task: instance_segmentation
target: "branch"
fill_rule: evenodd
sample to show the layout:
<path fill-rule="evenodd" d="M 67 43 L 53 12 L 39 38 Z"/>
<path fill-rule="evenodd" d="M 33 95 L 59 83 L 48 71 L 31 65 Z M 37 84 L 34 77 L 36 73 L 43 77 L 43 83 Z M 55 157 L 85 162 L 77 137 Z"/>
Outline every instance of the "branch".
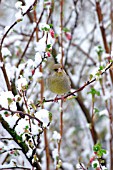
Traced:
<path fill-rule="evenodd" d="M 17 131 L 15 131 L 9 127 L 9 124 L 5 121 L 1 115 L 0 116 L 0 121 L 1 123 L 4 128 L 5 129 L 6 129 L 13 138 L 14 141 L 19 145 L 22 150 L 21 150 L 31 165 L 32 167 L 32 165 L 38 169 L 39 170 L 41 170 L 41 168 L 38 162 L 34 163 L 32 162 L 32 158 L 27 157 L 27 153 L 29 150 L 28 146 L 26 144 L 22 139 L 21 136 L 20 136 L 15 132 Z M 3 110 L 7 110 L 9 109 L 5 109 Z M 11 110 L 8 111 L 13 112 Z M 31 115 L 30 117 L 32 117 Z M 35 119 L 37 119 L 36 117 Z M 19 114 L 19 111 L 18 112 Z"/>
<path fill-rule="evenodd" d="M 17 150 L 21 150 L 22 152 L 22 149 L 20 148 L 10 148 L 12 149 L 2 151 L 1 153 L 0 151 L 0 154 L 4 154 L 3 153 L 12 151 Z"/>
<path fill-rule="evenodd" d="M 78 50 L 80 50 L 86 57 L 92 61 L 95 66 L 96 64 L 96 63 L 92 57 L 86 52 L 78 45 L 74 43 L 70 44 L 78 48 Z"/>
<path fill-rule="evenodd" d="M 1 67 L 4 77 L 7 87 L 8 91 L 11 91 L 11 86 L 7 75 L 4 63 L 1 51 L 0 49 L 0 60 L 3 64 L 3 66 Z"/>
<path fill-rule="evenodd" d="M 91 79 L 93 80 L 88 80 L 88 81 L 84 83 L 85 84 L 73 92 L 68 94 L 64 96 L 64 100 L 65 99 L 70 96 L 74 95 L 76 93 L 81 91 L 86 87 L 96 81 L 96 78 Z M 104 71 L 99 74 L 102 75 L 109 69 L 110 69 L 111 65 L 112 67 L 113 62 L 111 62 L 104 70 Z M 43 102 L 54 102 L 54 99 L 50 99 L 48 100 L 44 99 Z M 62 98 L 63 97 L 58 97 L 57 100 L 61 100 Z M 39 106 L 40 103 L 39 103 L 35 106 Z"/>
<path fill-rule="evenodd" d="M 24 51 L 21 56 L 17 64 L 17 68 L 18 67 L 22 60 L 25 55 L 26 52 L 32 39 L 34 34 L 37 29 L 37 27 L 40 22 L 44 12 L 44 10 L 43 10 L 37 23 L 36 26 L 33 31 L 31 35 L 25 48 Z"/>
<path fill-rule="evenodd" d="M 23 170 L 31 170 L 31 168 L 26 168 L 22 166 L 18 166 L 14 167 L 10 167 L 4 168 L 0 168 L 0 170 L 5 170 L 10 169 L 8 170 L 14 169 L 18 169 L 16 168 Z"/>
<path fill-rule="evenodd" d="M 9 32 L 18 22 L 19 21 L 15 21 L 9 28 L 3 36 L 0 44 L 0 50 L 1 50 L 4 40 Z M 24 16 L 29 12 L 30 12 L 32 8 L 36 5 L 37 1 L 37 0 L 34 1 L 34 2 L 28 9 L 24 14 L 23 12 L 23 16 Z"/>
<path fill-rule="evenodd" d="M 16 113 L 17 113 L 21 116 L 27 116 L 31 119 L 34 119 L 38 121 L 38 123 L 42 125 L 44 123 L 38 119 L 39 118 L 34 117 L 29 114 L 25 113 L 21 111 L 15 111 L 2 107 L 1 106 L 0 111 L 1 111 L 5 110 L 15 114 Z"/>

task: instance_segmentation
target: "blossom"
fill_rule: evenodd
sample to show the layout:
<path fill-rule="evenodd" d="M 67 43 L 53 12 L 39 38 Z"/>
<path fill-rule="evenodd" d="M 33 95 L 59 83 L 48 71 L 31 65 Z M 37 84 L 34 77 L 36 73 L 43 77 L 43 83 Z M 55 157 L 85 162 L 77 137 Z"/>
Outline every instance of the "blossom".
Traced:
<path fill-rule="evenodd" d="M 41 63 L 42 59 L 42 58 L 39 52 L 38 51 L 35 55 L 35 65 L 37 66 Z"/>
<path fill-rule="evenodd" d="M 48 123 L 50 122 L 49 117 L 49 111 L 45 109 L 41 109 L 40 111 L 36 112 L 36 116 L 39 120 L 43 122 L 43 126 L 46 127 L 47 127 Z"/>
<path fill-rule="evenodd" d="M 17 80 L 17 87 L 19 91 L 22 90 L 26 90 L 26 88 L 28 84 L 27 80 L 25 79 L 27 78 L 22 77 L 21 78 Z"/>
<path fill-rule="evenodd" d="M 45 31 L 50 29 L 50 26 L 48 24 L 44 23 L 40 23 L 39 26 L 40 30 L 45 30 Z"/>
<path fill-rule="evenodd" d="M 11 91 L 7 91 L 5 92 L 1 92 L 0 95 L 0 105 L 5 108 L 8 109 L 9 106 L 10 108 L 10 109 L 15 111 L 16 109 L 17 111 L 16 103 L 14 97 L 14 96 Z"/>
<path fill-rule="evenodd" d="M 18 9 L 20 9 L 22 5 L 22 2 L 21 1 L 17 1 L 15 4 L 15 7 Z"/>
<path fill-rule="evenodd" d="M 20 9 L 15 15 L 15 17 L 17 21 L 21 21 L 23 18 L 22 11 Z"/>
<path fill-rule="evenodd" d="M 60 134 L 56 131 L 54 131 L 53 134 L 52 139 L 56 140 L 60 140 L 61 138 Z"/>
<path fill-rule="evenodd" d="M 11 56 L 11 53 L 8 48 L 4 47 L 2 49 L 2 55 L 3 57 L 10 56 Z"/>

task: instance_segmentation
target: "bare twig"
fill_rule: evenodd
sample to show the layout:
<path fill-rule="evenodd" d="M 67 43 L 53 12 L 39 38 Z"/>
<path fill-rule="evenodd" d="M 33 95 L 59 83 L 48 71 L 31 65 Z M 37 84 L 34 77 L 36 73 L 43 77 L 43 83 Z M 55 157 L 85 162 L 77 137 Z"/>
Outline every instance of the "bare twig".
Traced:
<path fill-rule="evenodd" d="M 60 119 L 60 135 L 61 137 L 58 144 L 58 153 L 60 157 L 60 155 L 61 144 L 63 133 L 63 100 L 61 100 L 61 106 Z"/>
<path fill-rule="evenodd" d="M 60 24 L 61 29 L 61 33 L 60 37 L 61 41 L 60 44 L 61 42 L 61 64 L 63 67 L 63 58 L 64 54 L 63 47 L 63 10 L 64 0 L 60 0 L 60 22 L 61 26 Z"/>
<path fill-rule="evenodd" d="M 37 27 L 40 22 L 44 12 L 44 10 L 43 10 L 37 23 L 32 33 L 26 46 L 17 64 L 17 68 L 18 67 L 22 60 L 25 55 L 26 52 L 33 37 L 33 36 L 37 29 Z"/>
<path fill-rule="evenodd" d="M 44 123 L 38 119 L 39 118 L 34 117 L 29 114 L 25 113 L 21 111 L 13 111 L 13 110 L 2 107 L 0 107 L 0 111 L 4 111 L 2 110 L 7 111 L 8 111 L 14 114 L 18 113 L 20 115 L 27 116 L 31 119 L 34 119 L 38 121 L 38 123 L 42 125 Z"/>
<path fill-rule="evenodd" d="M 0 154 L 2 154 L 6 152 L 9 152 L 17 150 L 15 151 L 19 150 L 23 150 L 20 148 L 12 148 L 8 150 L 4 150 L 0 152 Z"/>

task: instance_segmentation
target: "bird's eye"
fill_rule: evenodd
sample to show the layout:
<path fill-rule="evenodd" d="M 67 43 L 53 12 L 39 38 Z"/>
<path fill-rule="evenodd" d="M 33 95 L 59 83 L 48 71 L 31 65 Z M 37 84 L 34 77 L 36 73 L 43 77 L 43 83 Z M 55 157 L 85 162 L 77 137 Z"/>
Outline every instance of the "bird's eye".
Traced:
<path fill-rule="evenodd" d="M 59 69 L 55 69 L 53 70 L 57 72 L 58 70 Z"/>

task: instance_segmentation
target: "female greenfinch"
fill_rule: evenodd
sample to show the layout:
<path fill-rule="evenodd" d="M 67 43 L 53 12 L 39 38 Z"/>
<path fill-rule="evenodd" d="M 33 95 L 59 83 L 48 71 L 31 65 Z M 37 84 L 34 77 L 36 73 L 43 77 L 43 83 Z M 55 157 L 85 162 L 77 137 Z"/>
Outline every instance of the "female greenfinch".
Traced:
<path fill-rule="evenodd" d="M 70 91 L 71 87 L 71 83 L 69 78 L 68 76 L 62 67 L 61 64 L 55 64 L 52 66 L 51 73 L 49 76 L 47 80 L 47 86 L 50 91 L 58 95 L 62 95 Z"/>

